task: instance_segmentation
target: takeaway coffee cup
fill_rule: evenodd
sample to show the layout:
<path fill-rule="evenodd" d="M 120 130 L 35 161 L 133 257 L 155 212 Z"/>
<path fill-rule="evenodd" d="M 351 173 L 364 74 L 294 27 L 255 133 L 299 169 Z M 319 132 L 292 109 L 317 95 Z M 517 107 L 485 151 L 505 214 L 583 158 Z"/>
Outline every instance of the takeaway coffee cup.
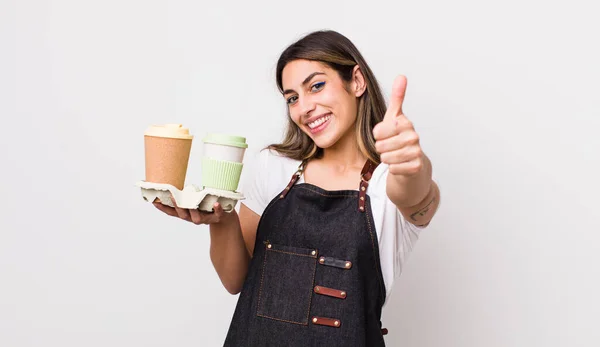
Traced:
<path fill-rule="evenodd" d="M 146 181 L 154 183 L 170 184 L 182 191 L 185 181 L 193 138 L 188 129 L 179 124 L 166 124 L 164 125 L 154 125 L 148 128 L 144 134 L 145 160 L 145 167 Z"/>
<path fill-rule="evenodd" d="M 202 185 L 205 187 L 230 191 L 235 191 L 238 186 L 243 166 L 243 160 L 245 152 L 248 146 L 244 137 L 213 133 L 207 135 L 203 140 L 202 175 Z"/>

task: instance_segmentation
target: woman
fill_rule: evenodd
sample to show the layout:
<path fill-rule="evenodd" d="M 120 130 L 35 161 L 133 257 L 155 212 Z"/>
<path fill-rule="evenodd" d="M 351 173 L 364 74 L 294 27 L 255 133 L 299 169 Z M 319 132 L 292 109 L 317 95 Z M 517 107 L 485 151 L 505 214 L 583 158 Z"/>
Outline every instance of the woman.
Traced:
<path fill-rule="evenodd" d="M 383 304 L 419 231 L 429 224 L 439 204 L 439 191 L 431 175 L 431 163 L 421 150 L 417 133 L 402 111 L 407 79 L 400 75 L 394 83 L 390 105 L 386 110 L 383 96 L 372 72 L 355 46 L 345 36 L 333 31 L 318 31 L 305 36 L 284 51 L 277 64 L 277 84 L 287 104 L 289 123 L 283 143 L 271 146 L 260 153 L 251 185 L 244 190 L 247 199 L 241 202 L 240 213 L 225 213 L 217 203 L 212 214 L 154 204 L 163 212 L 197 224 L 209 224 L 211 237 L 210 257 L 223 285 L 232 294 L 241 293 L 224 346 L 385 346 L 380 320 Z"/>

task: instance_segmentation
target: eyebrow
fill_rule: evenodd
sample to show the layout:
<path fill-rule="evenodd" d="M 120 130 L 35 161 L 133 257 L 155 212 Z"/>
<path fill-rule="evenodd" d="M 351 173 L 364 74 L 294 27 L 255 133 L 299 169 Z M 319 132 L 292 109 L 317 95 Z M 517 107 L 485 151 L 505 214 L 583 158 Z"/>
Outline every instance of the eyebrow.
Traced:
<path fill-rule="evenodd" d="M 312 78 L 317 75 L 325 75 L 325 73 L 323 72 L 314 72 L 307 76 L 302 83 L 302 86 L 304 86 L 309 83 Z M 283 92 L 284 96 L 285 94 L 294 93 L 294 90 L 290 89 L 286 89 L 288 90 L 284 90 Z"/>

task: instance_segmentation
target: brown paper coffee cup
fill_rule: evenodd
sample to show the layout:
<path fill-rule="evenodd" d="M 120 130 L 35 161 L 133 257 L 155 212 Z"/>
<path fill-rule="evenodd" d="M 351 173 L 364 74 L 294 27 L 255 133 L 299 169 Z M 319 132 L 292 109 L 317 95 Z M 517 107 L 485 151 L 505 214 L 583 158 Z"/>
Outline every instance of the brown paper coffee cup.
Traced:
<path fill-rule="evenodd" d="M 156 125 L 149 128 L 144 135 L 146 181 L 154 183 L 171 184 L 181 191 L 184 187 L 185 181 L 187 171 L 193 136 L 189 134 L 189 130 L 181 126 L 181 124 L 169 124 L 165 125 Z"/>

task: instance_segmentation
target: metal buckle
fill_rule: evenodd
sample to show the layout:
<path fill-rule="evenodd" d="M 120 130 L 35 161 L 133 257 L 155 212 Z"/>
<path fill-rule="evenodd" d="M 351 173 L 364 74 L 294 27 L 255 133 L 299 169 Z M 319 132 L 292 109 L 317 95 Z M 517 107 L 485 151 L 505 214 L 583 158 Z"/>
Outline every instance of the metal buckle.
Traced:
<path fill-rule="evenodd" d="M 369 181 L 365 179 L 364 174 L 361 174 L 361 181 L 368 184 L 369 182 Z"/>
<path fill-rule="evenodd" d="M 298 168 L 295 174 L 296 174 L 296 176 L 300 177 L 304 171 L 307 161 L 305 160 L 303 160 L 301 164 Z"/>

